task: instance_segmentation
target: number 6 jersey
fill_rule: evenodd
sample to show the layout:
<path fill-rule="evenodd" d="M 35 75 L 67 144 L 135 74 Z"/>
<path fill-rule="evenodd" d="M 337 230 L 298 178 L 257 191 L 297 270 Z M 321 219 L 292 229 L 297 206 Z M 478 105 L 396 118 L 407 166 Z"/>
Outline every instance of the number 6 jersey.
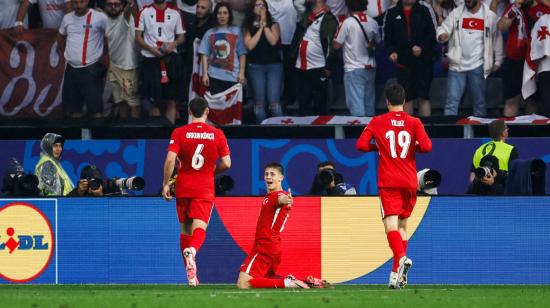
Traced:
<path fill-rule="evenodd" d="M 389 112 L 383 115 L 374 117 L 365 129 L 356 144 L 357 149 L 363 151 L 379 151 L 378 180 L 378 187 L 385 188 L 410 188 L 417 189 L 418 186 L 415 156 L 416 152 L 424 153 L 432 150 L 432 143 L 425 131 L 423 124 L 419 119 L 411 116 L 402 111 L 400 112 Z M 373 138 L 377 144 L 370 144 Z"/>
<path fill-rule="evenodd" d="M 168 150 L 177 154 L 180 164 L 176 184 L 176 198 L 182 198 L 205 199 L 214 199 L 215 195 L 214 182 L 214 173 L 218 159 L 229 155 L 230 153 L 226 138 L 222 130 L 201 122 L 196 122 L 175 129 L 172 134 Z"/>

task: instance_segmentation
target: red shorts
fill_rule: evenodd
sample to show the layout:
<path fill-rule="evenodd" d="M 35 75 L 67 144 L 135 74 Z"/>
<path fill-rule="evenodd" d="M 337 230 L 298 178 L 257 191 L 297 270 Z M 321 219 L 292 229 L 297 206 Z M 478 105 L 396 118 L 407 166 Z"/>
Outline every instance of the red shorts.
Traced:
<path fill-rule="evenodd" d="M 214 204 L 214 200 L 208 199 L 177 198 L 176 199 L 176 208 L 179 222 L 184 223 L 190 219 L 199 219 L 207 223 L 209 222 L 210 218 L 213 208 Z"/>
<path fill-rule="evenodd" d="M 253 249 L 246 258 L 244 262 L 241 266 L 240 271 L 246 273 L 251 276 L 255 278 L 270 278 L 275 277 L 278 268 L 281 260 L 281 253 L 272 254 L 268 254 L 256 251 L 257 250 Z"/>
<path fill-rule="evenodd" d="M 397 215 L 401 218 L 406 218 L 410 217 L 416 203 L 416 190 L 408 188 L 379 188 L 379 194 L 381 202 L 381 213 L 383 218 L 388 216 Z"/>

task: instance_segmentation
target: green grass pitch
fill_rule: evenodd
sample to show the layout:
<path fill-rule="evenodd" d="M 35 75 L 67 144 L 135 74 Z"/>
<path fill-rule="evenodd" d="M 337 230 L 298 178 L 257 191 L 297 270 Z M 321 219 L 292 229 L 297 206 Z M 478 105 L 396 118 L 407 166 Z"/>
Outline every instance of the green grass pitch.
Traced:
<path fill-rule="evenodd" d="M 468 286 L 416 285 L 400 290 L 389 290 L 383 285 L 338 285 L 331 289 L 319 290 L 274 289 L 252 290 L 239 290 L 231 285 L 202 285 L 197 288 L 191 289 L 184 285 L 7 285 L 0 285 L 0 307 L 144 307 L 214 307 L 218 308 L 233 307 L 317 307 L 410 307 L 414 308 L 439 307 L 550 307 L 550 286 Z"/>

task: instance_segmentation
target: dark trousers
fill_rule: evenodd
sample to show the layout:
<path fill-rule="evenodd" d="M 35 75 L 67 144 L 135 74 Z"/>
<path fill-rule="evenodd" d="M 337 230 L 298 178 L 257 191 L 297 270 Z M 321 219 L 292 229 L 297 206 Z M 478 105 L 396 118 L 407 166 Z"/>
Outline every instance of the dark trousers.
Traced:
<path fill-rule="evenodd" d="M 299 112 L 301 116 L 310 115 L 326 115 L 328 111 L 327 108 L 327 87 L 328 83 L 324 67 L 319 69 L 302 70 L 296 69 L 296 76 L 297 90 L 297 96 L 300 108 Z"/>
<path fill-rule="evenodd" d="M 538 74 L 538 81 L 537 88 L 539 95 L 538 114 L 546 116 L 550 116 L 550 71 L 546 71 Z"/>

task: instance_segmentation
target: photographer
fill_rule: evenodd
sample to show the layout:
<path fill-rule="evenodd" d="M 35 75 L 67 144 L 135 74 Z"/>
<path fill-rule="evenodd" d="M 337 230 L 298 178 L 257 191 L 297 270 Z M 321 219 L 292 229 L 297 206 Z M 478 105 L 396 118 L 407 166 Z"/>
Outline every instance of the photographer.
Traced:
<path fill-rule="evenodd" d="M 40 191 L 38 188 L 38 178 L 33 174 L 29 173 L 25 173 L 23 167 L 15 158 L 11 158 L 7 165 L 6 173 L 3 178 L 2 186 L 0 192 L 0 197 L 36 197 L 40 196 Z"/>
<path fill-rule="evenodd" d="M 102 175 L 100 171 L 96 166 L 92 165 L 88 165 L 81 170 L 80 179 L 77 187 L 70 192 L 67 196 L 76 197 L 100 197 L 104 195 L 104 186 L 103 179 Z"/>
<path fill-rule="evenodd" d="M 312 185 L 308 194 L 311 195 L 327 195 L 331 196 L 344 195 L 357 195 L 356 191 L 354 187 L 344 182 L 343 176 L 335 171 L 335 166 L 331 161 L 326 161 L 318 164 L 318 170 L 313 180 Z"/>
<path fill-rule="evenodd" d="M 468 189 L 468 194 L 479 195 L 503 195 L 506 175 L 505 171 L 501 170 L 499 167 L 499 162 L 498 158 L 492 155 L 486 155 L 481 159 L 480 166 L 474 170 L 474 178 Z"/>

